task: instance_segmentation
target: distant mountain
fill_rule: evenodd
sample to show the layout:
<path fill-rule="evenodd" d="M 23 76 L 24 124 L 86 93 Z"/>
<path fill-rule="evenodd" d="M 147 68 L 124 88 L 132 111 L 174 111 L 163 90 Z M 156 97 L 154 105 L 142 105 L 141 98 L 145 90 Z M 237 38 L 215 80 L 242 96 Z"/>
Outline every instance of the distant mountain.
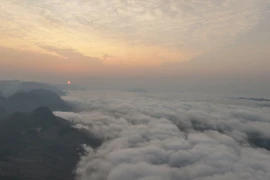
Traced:
<path fill-rule="evenodd" d="M 83 87 L 73 84 L 54 84 L 54 86 L 60 89 L 67 91 L 86 91 L 87 89 Z"/>
<path fill-rule="evenodd" d="M 44 89 L 49 90 L 59 95 L 65 95 L 66 93 L 59 87 L 54 86 L 54 85 L 37 82 L 27 82 L 14 80 L 8 81 L 10 80 L 3 80 L 5 81 L 0 81 L 0 95 L 7 97 L 12 95 L 16 93 L 17 92 L 28 92 L 37 89 Z"/>
<path fill-rule="evenodd" d="M 270 102 L 270 99 L 260 98 L 244 97 L 240 97 L 236 99 L 243 100 L 249 100 L 253 101 L 266 102 Z"/>
<path fill-rule="evenodd" d="M 7 116 L 8 114 L 8 113 L 4 108 L 0 107 L 0 119 L 1 119 Z"/>
<path fill-rule="evenodd" d="M 5 98 L 1 96 L 1 91 L 0 93 L 0 119 L 1 119 L 7 116 L 8 114 L 8 113 L 5 108 L 1 107 L 1 101 L 2 103 L 5 99 Z"/>
<path fill-rule="evenodd" d="M 18 92 L 7 98 L 1 98 L 0 101 L 0 107 L 4 108 L 6 111 L 11 112 L 30 112 L 36 108 L 42 106 L 48 107 L 50 109 L 54 111 L 56 110 L 61 111 L 71 111 L 72 109 L 70 105 L 68 103 L 61 99 L 61 97 L 56 93 L 49 90 L 43 89 L 39 89 L 35 90 L 32 90 L 28 92 Z"/>
<path fill-rule="evenodd" d="M 15 113 L 7 118 L 0 120 L 0 180 L 41 180 L 45 179 L 64 180 L 73 180 L 74 176 L 73 172 L 80 157 L 80 154 L 84 153 L 82 146 L 82 144 L 86 144 L 94 148 L 98 147 L 103 142 L 88 132 L 73 128 L 71 123 L 68 121 L 59 117 L 54 116 L 50 109 L 44 107 L 40 107 L 29 113 Z"/>
<path fill-rule="evenodd" d="M 3 96 L 2 97 L 0 93 L 0 101 L 4 100 L 5 98 Z"/>
<path fill-rule="evenodd" d="M 146 93 L 147 91 L 145 89 L 137 88 L 132 88 L 134 89 L 129 89 L 128 92 L 142 93 Z"/>

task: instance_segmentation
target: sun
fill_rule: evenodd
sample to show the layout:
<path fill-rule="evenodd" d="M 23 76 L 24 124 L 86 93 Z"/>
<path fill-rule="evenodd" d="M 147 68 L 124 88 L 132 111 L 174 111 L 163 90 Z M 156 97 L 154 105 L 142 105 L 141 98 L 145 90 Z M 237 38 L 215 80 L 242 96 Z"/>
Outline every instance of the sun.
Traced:
<path fill-rule="evenodd" d="M 67 84 L 70 85 L 71 83 L 71 81 L 67 81 Z"/>

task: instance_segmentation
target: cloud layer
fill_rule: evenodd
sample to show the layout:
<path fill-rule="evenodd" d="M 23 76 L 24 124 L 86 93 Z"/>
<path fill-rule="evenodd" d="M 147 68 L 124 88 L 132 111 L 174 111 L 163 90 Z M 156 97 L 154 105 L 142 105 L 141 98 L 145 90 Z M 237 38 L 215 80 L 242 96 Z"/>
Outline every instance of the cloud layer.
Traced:
<path fill-rule="evenodd" d="M 88 56 L 101 58 L 106 54 L 119 57 L 127 64 L 133 63 L 134 64 L 139 63 L 140 59 L 144 59 L 144 64 L 158 64 L 165 61 L 180 61 L 187 60 L 202 52 L 212 50 L 230 43 L 240 35 L 247 32 L 256 26 L 263 15 L 265 9 L 269 4 L 269 0 L 225 0 L 221 1 L 209 0 L 204 1 L 196 0 L 192 1 L 156 0 L 145 1 L 137 0 L 68 0 L 64 2 L 59 0 L 38 1 L 26 0 L 17 0 L 13 1 L 5 0 L 0 3 L 1 38 L 3 41 L 0 45 L 19 48 L 26 47 L 46 52 L 48 49 L 41 50 L 39 45 L 52 46 L 59 48 L 73 49 Z M 118 60 L 111 60 L 114 64 L 120 62 Z"/>
<path fill-rule="evenodd" d="M 170 96 L 165 97 L 128 93 L 100 93 L 77 94 L 71 95 L 68 99 L 84 105 L 87 110 L 81 113 L 70 113 L 56 112 L 57 115 L 64 117 L 74 122 L 78 128 L 86 128 L 104 140 L 104 144 L 99 148 L 95 150 L 87 148 L 88 154 L 82 158 L 76 171 L 78 180 L 92 179 L 97 180 L 117 180 L 121 179 L 138 180 L 162 180 L 166 179 L 171 180 L 181 179 L 190 180 L 223 180 L 227 179 L 240 180 L 249 179 L 267 180 L 270 176 L 270 163 L 269 143 L 270 113 L 268 109 L 249 106 L 206 102 L 184 101 Z"/>

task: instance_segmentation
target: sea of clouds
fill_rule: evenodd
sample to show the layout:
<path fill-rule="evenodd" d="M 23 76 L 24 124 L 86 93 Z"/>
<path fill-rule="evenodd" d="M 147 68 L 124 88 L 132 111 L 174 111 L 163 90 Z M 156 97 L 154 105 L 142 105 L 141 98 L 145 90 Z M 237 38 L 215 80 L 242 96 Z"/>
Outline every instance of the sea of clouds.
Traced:
<path fill-rule="evenodd" d="M 270 180 L 270 108 L 252 103 L 242 103 L 238 100 L 221 99 L 217 100 L 206 98 L 186 98 L 169 95 L 153 95 L 145 93 L 93 92 L 73 92 L 65 99 L 78 105 L 83 111 L 78 113 L 68 112 L 55 112 L 55 114 L 74 122 L 76 127 L 87 129 L 105 141 L 97 150 L 86 147 L 87 153 L 81 158 L 76 170 L 77 180 L 196 180 Z"/>

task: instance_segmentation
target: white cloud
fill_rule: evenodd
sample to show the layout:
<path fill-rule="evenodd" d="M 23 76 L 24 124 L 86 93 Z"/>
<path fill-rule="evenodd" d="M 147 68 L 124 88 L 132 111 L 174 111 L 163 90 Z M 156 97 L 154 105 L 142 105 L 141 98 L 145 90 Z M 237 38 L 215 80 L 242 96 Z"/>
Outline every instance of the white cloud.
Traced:
<path fill-rule="evenodd" d="M 80 160 L 76 171 L 78 180 L 92 179 L 97 180 L 148 180 L 159 179 L 174 180 L 178 179 L 193 180 L 223 180 L 227 179 L 242 180 L 268 180 L 270 176 L 270 153 L 251 140 L 251 131 L 262 135 L 256 140 L 260 141 L 266 137 L 266 143 L 269 143 L 270 133 L 269 135 L 270 113 L 266 108 L 204 102 L 182 101 L 174 97 L 164 99 L 158 96 L 154 97 L 145 94 L 94 92 L 81 96 L 81 102 L 86 105 L 88 110 L 82 113 L 70 113 L 56 112 L 56 114 L 82 125 L 98 136 L 104 139 L 104 144 L 99 148 L 95 150 L 88 148 L 89 153 Z"/>

